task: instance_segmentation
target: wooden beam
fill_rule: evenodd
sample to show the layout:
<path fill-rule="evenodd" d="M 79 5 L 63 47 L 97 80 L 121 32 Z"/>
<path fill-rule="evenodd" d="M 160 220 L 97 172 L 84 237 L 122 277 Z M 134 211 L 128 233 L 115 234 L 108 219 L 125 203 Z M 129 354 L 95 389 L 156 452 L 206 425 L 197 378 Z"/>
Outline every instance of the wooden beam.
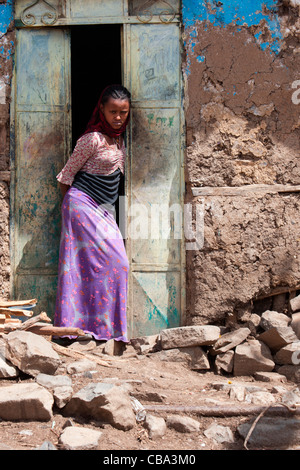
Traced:
<path fill-rule="evenodd" d="M 276 184 L 272 185 L 264 184 L 255 184 L 251 185 L 247 185 L 234 187 L 225 186 L 221 187 L 210 187 L 206 186 L 202 187 L 193 187 L 192 192 L 193 196 L 197 197 L 202 196 L 228 196 L 251 197 L 261 197 L 269 193 L 289 193 L 300 192 L 300 185 L 288 185 Z"/>

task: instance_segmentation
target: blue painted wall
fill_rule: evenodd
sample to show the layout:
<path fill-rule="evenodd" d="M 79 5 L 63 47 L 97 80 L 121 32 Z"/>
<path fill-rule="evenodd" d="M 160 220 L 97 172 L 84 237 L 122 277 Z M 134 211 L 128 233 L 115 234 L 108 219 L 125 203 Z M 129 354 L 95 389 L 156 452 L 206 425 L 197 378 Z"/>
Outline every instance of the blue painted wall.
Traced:
<path fill-rule="evenodd" d="M 0 4 L 0 42 L 2 37 L 6 34 L 10 25 L 13 20 L 14 12 L 14 4 L 13 0 L 7 0 L 5 4 Z M 4 44 L 6 45 L 0 43 L 0 56 L 5 59 L 9 59 L 13 53 L 13 48 L 14 44 L 12 40 L 9 44 Z"/>
<path fill-rule="evenodd" d="M 238 32 L 242 27 L 249 27 L 255 25 L 259 25 L 262 21 L 265 22 L 270 32 L 271 37 L 271 41 L 263 41 L 261 32 L 255 35 L 258 43 L 263 50 L 267 49 L 272 53 L 278 54 L 280 50 L 280 43 L 282 38 L 280 30 L 280 24 L 278 16 L 277 4 L 277 0 L 222 0 L 222 2 L 214 0 L 183 0 L 182 7 L 183 22 L 186 29 L 198 23 L 205 23 L 207 26 L 212 25 L 219 28 L 223 28 L 229 25 L 235 25 Z M 204 57 L 199 57 L 198 60 L 203 61 Z"/>
<path fill-rule="evenodd" d="M 13 19 L 13 0 L 7 0 L 5 4 L 0 4 L 0 37 L 7 32 L 8 28 L 10 24 Z"/>

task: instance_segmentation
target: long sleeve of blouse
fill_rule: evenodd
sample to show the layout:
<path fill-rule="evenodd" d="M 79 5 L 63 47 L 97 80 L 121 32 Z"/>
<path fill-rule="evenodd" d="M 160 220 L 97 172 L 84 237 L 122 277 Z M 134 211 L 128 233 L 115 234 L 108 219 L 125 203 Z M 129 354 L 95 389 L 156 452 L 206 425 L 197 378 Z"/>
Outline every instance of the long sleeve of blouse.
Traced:
<path fill-rule="evenodd" d="M 80 138 L 78 140 L 72 154 L 63 168 L 56 178 L 60 182 L 67 185 L 72 185 L 75 175 L 80 171 L 84 171 L 91 174 L 108 175 L 112 173 L 118 168 L 124 173 L 125 155 L 126 153 L 124 143 L 120 149 L 115 145 L 109 145 L 103 135 L 98 132 L 93 132 L 84 135 Z"/>

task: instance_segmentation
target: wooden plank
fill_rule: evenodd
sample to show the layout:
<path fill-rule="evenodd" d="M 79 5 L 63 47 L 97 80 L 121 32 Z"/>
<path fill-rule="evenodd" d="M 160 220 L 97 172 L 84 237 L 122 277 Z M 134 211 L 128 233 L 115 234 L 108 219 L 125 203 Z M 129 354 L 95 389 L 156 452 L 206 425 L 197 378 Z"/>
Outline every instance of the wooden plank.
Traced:
<path fill-rule="evenodd" d="M 252 184 L 254 185 L 249 185 L 234 187 L 230 187 L 226 186 L 222 187 L 193 187 L 192 192 L 193 196 L 232 196 L 251 197 L 262 196 L 269 193 L 277 193 L 300 192 L 300 185 L 286 185 L 276 184 L 272 185 L 260 184 Z"/>
<path fill-rule="evenodd" d="M 23 300 L 18 300 L 8 301 L 1 299 L 0 300 L 0 307 L 5 307 L 18 306 L 22 306 L 33 305 L 37 303 L 37 299 Z"/>
<path fill-rule="evenodd" d="M 33 311 L 31 311 L 24 309 L 15 309 L 1 308 L 0 306 L 0 313 L 3 313 L 7 315 L 11 315 L 28 317 L 32 317 L 33 313 Z"/>
<path fill-rule="evenodd" d="M 49 324 L 45 325 L 44 323 L 38 323 L 34 325 L 31 325 L 33 326 L 27 328 L 27 330 L 36 334 L 48 336 L 60 336 L 58 337 L 67 336 L 84 336 L 84 331 L 79 328 L 71 327 L 57 327 Z"/>

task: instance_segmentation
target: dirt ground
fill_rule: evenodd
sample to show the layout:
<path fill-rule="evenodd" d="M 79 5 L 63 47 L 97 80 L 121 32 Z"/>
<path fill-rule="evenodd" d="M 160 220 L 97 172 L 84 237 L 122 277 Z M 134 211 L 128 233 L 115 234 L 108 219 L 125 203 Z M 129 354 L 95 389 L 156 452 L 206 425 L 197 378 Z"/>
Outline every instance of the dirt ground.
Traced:
<path fill-rule="evenodd" d="M 203 372 L 193 371 L 182 363 L 159 361 L 154 354 L 138 355 L 129 350 L 120 356 L 101 355 L 100 357 L 108 362 L 109 367 L 104 367 L 96 364 L 93 371 L 72 376 L 74 392 L 78 390 L 89 383 L 112 379 L 121 381 L 126 380 L 129 385 L 131 394 L 139 397 L 139 401 L 145 406 L 159 406 L 164 405 L 183 406 L 212 406 L 223 403 L 239 406 L 240 402 L 230 399 L 227 391 L 218 391 L 211 385 L 216 382 L 227 383 L 235 383 L 246 382 L 253 385 L 259 385 L 267 390 L 271 390 L 274 384 L 270 383 L 254 381 L 252 377 L 230 377 L 218 375 L 211 371 Z M 166 433 L 163 437 L 151 440 L 147 431 L 141 423 L 137 423 L 135 427 L 127 432 L 116 429 L 110 425 L 86 419 L 70 418 L 74 426 L 82 426 L 103 431 L 97 450 L 132 451 L 138 451 L 142 450 L 151 451 L 165 450 L 172 451 L 227 450 L 244 450 L 243 441 L 236 431 L 240 424 L 250 420 L 254 416 L 214 417 L 205 417 L 192 413 L 185 413 L 173 411 L 169 414 L 184 414 L 198 420 L 200 424 L 200 431 L 192 433 L 182 433 L 168 428 Z M 58 441 L 64 425 L 69 418 L 63 416 L 61 411 L 57 408 L 54 412 L 52 421 L 46 422 L 37 422 L 31 421 L 14 422 L 0 421 L 0 450 L 32 450 L 40 446 L 46 441 L 50 442 L 59 450 L 59 445 Z M 204 432 L 212 422 L 230 427 L 235 437 L 235 443 L 218 443 L 206 437 Z M 66 365 L 75 360 L 61 354 L 62 364 L 56 374 L 66 373 Z M 169 413 L 151 410 L 147 413 L 166 418 Z M 1 379 L 0 386 L 5 386 L 17 382 L 13 379 Z M 295 383 L 287 382 L 282 385 L 287 389 L 295 389 Z M 153 401 L 153 395 L 149 401 L 149 392 L 155 392 L 161 401 Z M 22 376 L 17 381 L 35 381 L 32 377 Z"/>

